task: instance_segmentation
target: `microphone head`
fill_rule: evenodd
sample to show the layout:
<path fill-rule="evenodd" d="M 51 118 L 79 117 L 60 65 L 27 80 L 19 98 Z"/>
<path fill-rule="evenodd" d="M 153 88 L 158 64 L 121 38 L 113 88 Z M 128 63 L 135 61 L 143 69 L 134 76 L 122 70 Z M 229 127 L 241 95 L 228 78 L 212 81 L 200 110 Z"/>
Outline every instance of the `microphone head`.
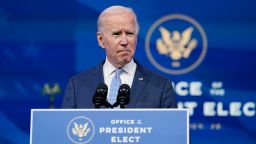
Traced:
<path fill-rule="evenodd" d="M 108 88 L 106 84 L 102 83 L 100 83 L 97 87 L 96 91 L 93 97 L 93 100 L 92 100 L 95 105 L 99 106 L 104 104 L 106 100 L 108 91 Z"/>
<path fill-rule="evenodd" d="M 97 86 L 96 93 L 103 95 L 101 96 L 107 96 L 108 90 L 108 88 L 106 84 L 102 83 L 101 83 Z"/>
<path fill-rule="evenodd" d="M 130 95 L 130 86 L 126 84 L 122 84 L 119 88 L 119 91 L 117 92 L 124 94 Z"/>
<path fill-rule="evenodd" d="M 130 86 L 126 84 L 122 84 L 119 89 L 117 98 L 117 102 L 122 106 L 129 104 L 130 98 Z"/>

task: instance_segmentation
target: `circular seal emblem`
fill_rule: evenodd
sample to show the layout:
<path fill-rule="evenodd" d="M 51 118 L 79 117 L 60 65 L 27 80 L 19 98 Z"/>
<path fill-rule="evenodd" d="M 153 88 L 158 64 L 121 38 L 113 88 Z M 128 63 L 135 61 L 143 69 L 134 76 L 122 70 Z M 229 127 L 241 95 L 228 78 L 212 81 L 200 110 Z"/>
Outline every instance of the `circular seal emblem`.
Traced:
<path fill-rule="evenodd" d="M 172 15 L 168 15 L 163 17 L 158 20 L 152 25 L 147 33 L 145 44 L 145 48 L 146 54 L 150 61 L 155 67 L 161 71 L 169 74 L 178 75 L 187 73 L 195 69 L 203 60 L 206 54 L 207 50 L 207 37 L 205 32 L 201 25 L 195 20 L 187 16 L 179 14 L 174 14 Z"/>
<path fill-rule="evenodd" d="M 87 143 L 93 139 L 95 132 L 95 128 L 93 123 L 89 118 L 81 116 L 80 116 L 72 119 L 68 124 L 67 129 L 67 133 L 68 137 L 73 143 L 78 144 L 83 144 Z"/>

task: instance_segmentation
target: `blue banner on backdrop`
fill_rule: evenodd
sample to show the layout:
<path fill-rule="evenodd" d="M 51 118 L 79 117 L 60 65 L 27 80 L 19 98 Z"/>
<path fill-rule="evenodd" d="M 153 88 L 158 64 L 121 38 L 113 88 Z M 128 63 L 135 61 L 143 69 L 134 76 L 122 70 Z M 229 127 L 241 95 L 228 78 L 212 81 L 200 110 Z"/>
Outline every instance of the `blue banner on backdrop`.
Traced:
<path fill-rule="evenodd" d="M 251 0 L 221 1 L 222 0 L 206 1 L 201 0 L 195 1 L 173 1 L 163 0 L 131 1 L 115 0 L 104 1 L 96 0 L 23 0 L 0 0 L 0 7 L 0 124 L 0 142 L 6 144 L 29 143 L 29 121 L 31 108 L 59 108 L 63 97 L 68 78 L 75 74 L 99 64 L 105 59 L 104 50 L 98 46 L 96 36 L 97 26 L 97 17 L 102 10 L 111 5 L 123 5 L 133 8 L 137 14 L 139 23 L 141 27 L 138 38 L 138 44 L 135 56 L 139 62 L 155 72 L 171 79 L 174 86 L 180 108 L 188 108 L 190 112 L 191 143 L 201 144 L 230 143 L 241 143 L 252 144 L 256 143 L 255 109 L 256 93 L 255 89 L 256 73 L 255 61 L 256 49 L 256 20 L 255 1 Z"/>

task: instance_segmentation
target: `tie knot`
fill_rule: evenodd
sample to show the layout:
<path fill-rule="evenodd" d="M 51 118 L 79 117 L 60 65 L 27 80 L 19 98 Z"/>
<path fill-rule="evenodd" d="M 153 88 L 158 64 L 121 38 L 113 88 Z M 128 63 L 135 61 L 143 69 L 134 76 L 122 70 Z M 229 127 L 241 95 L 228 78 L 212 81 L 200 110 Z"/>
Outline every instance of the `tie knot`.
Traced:
<path fill-rule="evenodd" d="M 117 76 L 121 76 L 120 75 L 123 70 L 121 69 L 116 69 L 115 71 L 115 75 Z"/>

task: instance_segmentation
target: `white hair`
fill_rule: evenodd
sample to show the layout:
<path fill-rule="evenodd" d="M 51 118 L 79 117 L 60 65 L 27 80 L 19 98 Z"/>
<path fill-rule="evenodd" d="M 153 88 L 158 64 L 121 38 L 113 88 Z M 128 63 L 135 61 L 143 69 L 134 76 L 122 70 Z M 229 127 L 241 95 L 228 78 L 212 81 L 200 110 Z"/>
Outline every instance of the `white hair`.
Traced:
<path fill-rule="evenodd" d="M 102 12 L 101 13 L 98 18 L 97 23 L 98 32 L 103 33 L 104 31 L 104 19 L 105 15 L 110 13 L 111 14 L 116 13 L 120 13 L 125 12 L 123 11 L 129 12 L 134 16 L 136 28 L 136 34 L 140 33 L 139 32 L 139 25 L 137 19 L 137 17 L 135 13 L 132 8 L 121 6 L 112 6 L 107 8 Z"/>

